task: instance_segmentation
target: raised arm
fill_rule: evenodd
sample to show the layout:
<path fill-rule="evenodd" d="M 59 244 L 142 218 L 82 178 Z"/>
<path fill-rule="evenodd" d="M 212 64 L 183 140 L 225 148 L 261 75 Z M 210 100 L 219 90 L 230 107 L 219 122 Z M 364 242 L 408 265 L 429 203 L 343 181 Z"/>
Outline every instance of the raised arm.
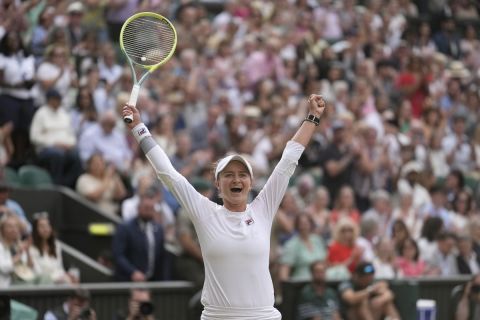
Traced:
<path fill-rule="evenodd" d="M 179 173 L 173 166 L 170 160 L 162 148 L 158 145 L 149 132 L 148 128 L 141 122 L 139 111 L 134 106 L 125 105 L 122 111 L 122 116 L 132 115 L 133 119 L 127 126 L 131 131 L 155 171 L 158 178 L 172 193 L 186 211 L 190 218 L 202 216 L 202 212 L 206 211 L 209 207 L 210 201 L 196 191 L 186 178 Z"/>
<path fill-rule="evenodd" d="M 326 104 L 322 96 L 313 94 L 308 98 L 309 108 L 309 113 L 291 140 L 299 143 L 305 147 L 307 146 L 317 127 L 319 123 L 319 120 L 323 113 L 325 109 Z"/>

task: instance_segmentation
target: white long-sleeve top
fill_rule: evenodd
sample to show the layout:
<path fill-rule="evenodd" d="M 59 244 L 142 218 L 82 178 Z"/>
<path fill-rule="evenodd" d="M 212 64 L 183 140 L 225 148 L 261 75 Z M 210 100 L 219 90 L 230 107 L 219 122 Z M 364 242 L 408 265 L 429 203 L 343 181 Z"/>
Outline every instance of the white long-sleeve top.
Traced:
<path fill-rule="evenodd" d="M 288 142 L 281 159 L 275 168 L 264 187 L 255 199 L 249 204 L 244 212 L 232 212 L 199 194 L 185 178 L 175 170 L 164 151 L 155 143 L 143 125 L 138 125 L 132 130 L 155 170 L 159 179 L 169 188 L 189 215 L 197 231 L 205 266 L 205 279 L 201 302 L 205 307 L 201 320 L 233 319 L 256 320 L 281 320 L 281 315 L 274 307 L 274 292 L 269 270 L 270 233 L 273 220 L 288 185 L 289 180 L 297 166 L 298 160 L 304 149 L 303 145 L 293 141 Z"/>
<path fill-rule="evenodd" d="M 63 144 L 69 146 L 73 146 L 77 143 L 74 131 L 72 127 L 70 115 L 61 107 L 59 109 L 55 110 L 45 104 L 34 114 L 30 130 L 30 138 L 33 144 L 39 149 L 46 147 L 51 147 L 57 144 Z"/>

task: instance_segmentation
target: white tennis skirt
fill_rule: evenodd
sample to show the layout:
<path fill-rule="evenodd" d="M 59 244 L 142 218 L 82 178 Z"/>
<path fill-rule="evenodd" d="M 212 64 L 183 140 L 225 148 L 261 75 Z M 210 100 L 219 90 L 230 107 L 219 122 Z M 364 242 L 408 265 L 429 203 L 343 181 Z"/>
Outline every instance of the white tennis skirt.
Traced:
<path fill-rule="evenodd" d="M 282 317 L 279 311 L 275 308 L 271 306 L 268 307 L 250 308 L 220 307 L 216 306 L 205 306 L 201 316 L 201 320 L 281 320 Z"/>

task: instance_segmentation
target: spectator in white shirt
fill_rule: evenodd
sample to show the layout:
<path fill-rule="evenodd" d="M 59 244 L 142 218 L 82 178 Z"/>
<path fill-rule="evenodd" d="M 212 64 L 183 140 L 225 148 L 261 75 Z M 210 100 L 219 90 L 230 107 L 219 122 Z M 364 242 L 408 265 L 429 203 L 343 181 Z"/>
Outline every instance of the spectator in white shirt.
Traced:
<path fill-rule="evenodd" d="M 47 169 L 50 173 L 55 183 L 70 187 L 74 187 L 76 181 L 82 170 L 80 159 L 76 147 L 76 137 L 71 124 L 71 119 L 68 113 L 61 106 L 61 95 L 56 89 L 49 89 L 46 94 L 47 103 L 39 109 L 34 115 L 30 131 L 30 138 L 32 143 L 35 147 L 39 164 Z"/>

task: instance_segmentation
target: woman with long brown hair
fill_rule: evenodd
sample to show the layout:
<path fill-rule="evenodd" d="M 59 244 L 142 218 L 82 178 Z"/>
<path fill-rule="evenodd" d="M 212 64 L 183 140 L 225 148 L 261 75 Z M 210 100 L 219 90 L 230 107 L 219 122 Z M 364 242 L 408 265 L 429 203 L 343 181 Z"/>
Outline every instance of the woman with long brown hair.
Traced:
<path fill-rule="evenodd" d="M 34 218 L 32 226 L 32 245 L 29 250 L 33 265 L 38 281 L 43 284 L 64 283 L 70 283 L 77 279 L 72 278 L 65 272 L 62 257 L 60 245 L 56 241 L 56 237 L 50 222 L 49 217 L 47 212 L 34 213 Z"/>

